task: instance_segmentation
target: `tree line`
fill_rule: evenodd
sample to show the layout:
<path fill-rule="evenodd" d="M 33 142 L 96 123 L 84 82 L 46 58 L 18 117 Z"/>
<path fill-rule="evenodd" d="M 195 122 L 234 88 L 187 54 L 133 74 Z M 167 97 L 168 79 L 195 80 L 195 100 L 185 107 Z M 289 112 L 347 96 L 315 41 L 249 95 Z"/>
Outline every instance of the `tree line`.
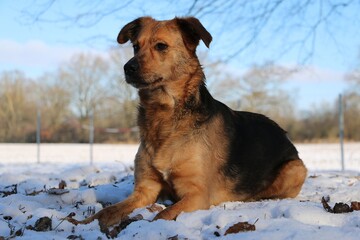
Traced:
<path fill-rule="evenodd" d="M 88 142 L 89 128 L 89 119 L 93 115 L 95 130 L 95 142 L 136 142 L 138 135 L 136 124 L 136 117 L 138 100 L 136 90 L 125 83 L 122 67 L 130 55 L 124 48 L 110 51 L 102 56 L 86 53 L 74 55 L 70 60 L 61 64 L 58 68 L 35 79 L 28 78 L 23 72 L 16 70 L 0 72 L 0 142 L 36 142 L 37 112 L 41 117 L 41 142 Z M 259 112 L 267 115 L 276 121 L 289 132 L 291 139 L 301 142 L 323 140 L 336 140 L 338 136 L 338 107 L 337 102 L 324 103 L 300 114 L 294 109 L 294 100 L 291 93 L 284 90 L 283 85 L 297 70 L 279 66 L 270 62 L 260 65 L 255 65 L 244 73 L 235 75 L 223 63 L 211 60 L 202 55 L 208 86 L 213 95 L 235 109 L 240 110 Z M 345 139 L 353 141 L 360 141 L 360 67 L 350 72 L 347 76 L 348 90 L 344 94 Z"/>

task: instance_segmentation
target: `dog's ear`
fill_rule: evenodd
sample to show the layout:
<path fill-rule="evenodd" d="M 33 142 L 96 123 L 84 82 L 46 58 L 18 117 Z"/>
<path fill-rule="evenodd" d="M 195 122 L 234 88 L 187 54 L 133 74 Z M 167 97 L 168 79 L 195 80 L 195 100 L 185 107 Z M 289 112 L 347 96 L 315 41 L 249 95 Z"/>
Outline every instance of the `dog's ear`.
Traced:
<path fill-rule="evenodd" d="M 141 30 L 142 27 L 147 21 L 154 20 L 150 17 L 140 17 L 125 25 L 121 30 L 118 35 L 117 40 L 118 43 L 123 44 L 127 42 L 129 40 L 133 43 L 136 39 L 138 35 Z"/>
<path fill-rule="evenodd" d="M 207 47 L 209 48 L 210 42 L 212 41 L 212 37 L 210 33 L 208 32 L 197 18 L 193 17 L 188 17 L 186 18 L 175 18 L 176 21 L 181 32 L 186 46 L 189 48 L 194 51 L 199 43 L 200 39 L 204 42 Z"/>

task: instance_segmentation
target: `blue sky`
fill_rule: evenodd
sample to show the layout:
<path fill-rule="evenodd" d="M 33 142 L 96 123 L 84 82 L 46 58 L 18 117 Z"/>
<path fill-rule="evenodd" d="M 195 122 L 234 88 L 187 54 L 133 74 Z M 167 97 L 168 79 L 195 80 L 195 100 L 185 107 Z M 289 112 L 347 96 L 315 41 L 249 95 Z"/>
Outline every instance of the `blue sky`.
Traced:
<path fill-rule="evenodd" d="M 167 13 L 154 7 L 148 7 L 146 1 L 141 12 L 129 7 L 125 12 L 105 19 L 91 28 L 83 28 L 73 27 L 69 24 L 49 23 L 29 23 L 22 11 L 33 8 L 33 1 L 21 0 L 19 1 L 0 1 L 0 71 L 18 69 L 24 71 L 28 77 L 37 77 L 47 71 L 55 69 L 59 63 L 68 60 L 73 54 L 81 52 L 92 52 L 100 54 L 110 48 L 117 45 L 116 38 L 118 32 L 123 25 L 137 17 L 146 14 L 161 19 L 173 17 L 183 10 L 169 6 Z M 341 43 L 336 44 L 320 32 L 317 38 L 316 52 L 312 59 L 307 63 L 308 69 L 293 77 L 284 86 L 295 94 L 297 109 L 308 109 L 315 105 L 319 106 L 324 102 L 334 103 L 339 93 L 344 92 L 347 86 L 344 80 L 344 74 L 356 66 L 359 49 L 359 43 L 360 35 L 356 25 L 349 25 L 345 28 L 341 28 L 344 24 L 340 24 L 344 19 L 334 19 L 340 26 L 334 34 L 342 39 Z M 256 45 L 246 53 L 230 62 L 231 68 L 245 70 L 253 64 L 265 62 L 271 53 L 270 49 L 278 47 L 279 43 L 272 43 L 270 38 L 266 44 L 262 43 Z M 200 19 L 213 35 L 214 40 L 208 53 L 215 58 L 221 55 L 229 35 L 218 36 L 213 19 Z M 49 13 L 48 18 L 60 12 L 75 12 L 82 6 L 72 1 L 62 1 Z M 282 64 L 292 66 L 297 62 L 298 52 L 289 52 L 278 61 Z M 91 39 L 94 35 L 106 36 L 107 40 Z M 349 9 L 349 17 L 353 14 L 354 9 Z"/>

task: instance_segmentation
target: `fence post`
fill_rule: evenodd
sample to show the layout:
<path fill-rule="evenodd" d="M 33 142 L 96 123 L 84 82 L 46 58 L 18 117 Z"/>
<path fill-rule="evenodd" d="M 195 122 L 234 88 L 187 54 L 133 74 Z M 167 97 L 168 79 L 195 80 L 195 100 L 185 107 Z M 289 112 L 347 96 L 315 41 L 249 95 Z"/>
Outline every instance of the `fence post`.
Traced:
<path fill-rule="evenodd" d="M 41 136 L 41 113 L 39 109 L 37 111 L 37 128 L 36 135 L 37 151 L 37 162 L 39 165 L 40 161 L 40 144 L 41 138 L 40 140 Z"/>
<path fill-rule="evenodd" d="M 94 134 L 94 116 L 93 111 L 91 111 L 89 117 L 89 136 L 90 152 L 90 164 L 93 165 L 93 150 Z"/>
<path fill-rule="evenodd" d="M 343 101 L 342 96 L 343 95 L 339 94 L 339 137 L 340 141 L 341 155 L 341 167 L 343 172 L 345 170 L 344 155 L 344 123 L 343 106 Z"/>

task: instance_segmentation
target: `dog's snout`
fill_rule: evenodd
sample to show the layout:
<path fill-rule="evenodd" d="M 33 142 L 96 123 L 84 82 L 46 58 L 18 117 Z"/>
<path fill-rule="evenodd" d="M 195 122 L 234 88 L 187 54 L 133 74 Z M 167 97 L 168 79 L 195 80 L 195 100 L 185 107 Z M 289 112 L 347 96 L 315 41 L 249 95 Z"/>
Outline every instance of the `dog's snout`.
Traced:
<path fill-rule="evenodd" d="M 130 76 L 137 72 L 139 68 L 139 64 L 137 60 L 138 59 L 133 58 L 129 60 L 124 66 L 124 68 L 125 74 Z"/>

